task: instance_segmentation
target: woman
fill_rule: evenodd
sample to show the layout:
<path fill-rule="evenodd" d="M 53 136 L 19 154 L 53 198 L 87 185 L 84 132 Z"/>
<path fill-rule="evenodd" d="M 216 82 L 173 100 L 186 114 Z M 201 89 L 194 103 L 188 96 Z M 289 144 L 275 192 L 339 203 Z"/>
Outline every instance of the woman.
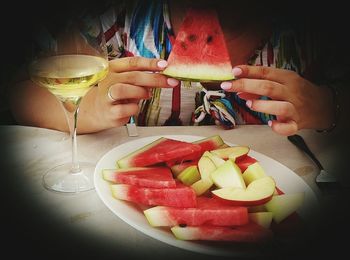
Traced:
<path fill-rule="evenodd" d="M 78 133 L 89 133 L 124 125 L 132 115 L 138 115 L 138 125 L 221 124 L 226 128 L 233 128 L 235 124 L 269 124 L 273 131 L 282 135 L 291 135 L 304 128 L 328 130 L 334 128 L 337 112 L 337 105 L 334 98 L 336 92 L 324 86 L 327 82 L 310 71 L 315 62 L 320 63 L 317 51 L 311 55 L 305 49 L 310 42 L 301 42 L 297 34 L 288 27 L 281 26 L 266 16 L 261 6 L 256 6 L 253 10 L 250 3 L 237 6 L 226 1 L 207 1 L 200 1 L 200 5 L 210 5 L 217 10 L 234 68 L 232 72 L 237 79 L 231 82 L 222 82 L 221 87 L 225 92 L 222 102 L 222 108 L 231 116 L 199 116 L 203 102 L 208 101 L 211 107 L 215 105 L 200 84 L 181 83 L 181 99 L 172 99 L 172 93 L 180 81 L 165 76 L 159 73 L 148 73 L 162 71 L 167 65 L 166 59 L 171 50 L 171 41 L 175 37 L 188 7 L 195 5 L 197 1 L 124 1 L 109 7 L 101 16 L 109 50 L 110 70 L 108 77 L 85 96 L 80 106 Z M 12 109 L 14 116 L 19 123 L 68 131 L 64 115 L 54 97 L 28 80 L 23 80 L 11 89 L 12 95 Z M 43 105 L 58 113 L 48 115 L 42 109 Z"/>

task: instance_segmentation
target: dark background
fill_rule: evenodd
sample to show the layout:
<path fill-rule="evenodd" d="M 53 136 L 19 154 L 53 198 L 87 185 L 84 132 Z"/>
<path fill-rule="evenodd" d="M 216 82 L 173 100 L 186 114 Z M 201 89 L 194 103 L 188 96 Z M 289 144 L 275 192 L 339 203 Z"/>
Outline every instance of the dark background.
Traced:
<path fill-rule="evenodd" d="M 112 255 L 113 250 L 109 251 L 101 247 L 94 247 L 95 241 L 89 241 L 67 230 L 60 230 L 55 227 L 55 223 L 41 217 L 40 213 L 43 209 L 38 208 L 17 193 L 18 187 L 10 180 L 11 170 L 4 167 L 3 160 L 7 157 L 1 156 L 1 172 L 3 176 L 1 183 L 1 216 L 2 216 L 0 233 L 2 238 L 1 249 L 1 254 L 9 253 L 12 259 L 19 257 L 35 257 L 35 259 L 50 259 L 54 258 L 71 259 L 75 258 L 100 259 L 104 257 L 119 258 L 123 259 L 127 255 Z M 104 8 L 109 1 L 95 1 L 91 2 L 75 1 L 48 1 L 40 3 L 33 1 L 8 1 L 5 7 L 3 2 L 0 12 L 1 56 L 1 73 L 0 77 L 1 89 L 3 88 L 19 66 L 24 63 L 32 35 L 38 25 L 63 20 L 82 11 L 82 6 L 86 6 L 92 10 Z M 329 52 L 324 55 L 332 55 L 337 58 L 339 67 L 348 66 L 349 56 L 349 11 L 341 1 L 316 1 L 312 4 L 299 1 L 275 1 L 261 4 L 260 0 L 259 6 L 262 12 L 268 12 L 287 21 L 296 21 L 300 26 L 309 25 L 317 31 L 322 31 L 324 43 Z M 277 257 L 286 258 L 300 256 L 335 256 L 348 251 L 347 239 L 342 239 L 349 234 L 349 198 L 341 195 L 335 196 L 334 207 L 330 207 L 329 214 L 318 218 L 326 221 L 320 225 L 316 235 L 305 241 L 305 245 L 295 248 L 294 253 L 288 256 L 282 253 Z M 1 118 L 1 124 L 11 122 L 9 117 L 5 116 Z M 7 153 L 6 147 L 1 147 L 2 155 Z M 339 156 L 344 157 L 343 150 Z M 80 254 L 82 248 L 86 253 Z M 248 3 L 254 6 L 253 2 Z"/>

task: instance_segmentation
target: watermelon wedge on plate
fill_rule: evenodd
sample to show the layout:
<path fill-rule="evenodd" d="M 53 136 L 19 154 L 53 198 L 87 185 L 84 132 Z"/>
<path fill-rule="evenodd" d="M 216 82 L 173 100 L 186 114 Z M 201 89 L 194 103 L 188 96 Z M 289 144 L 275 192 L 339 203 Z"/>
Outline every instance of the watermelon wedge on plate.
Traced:
<path fill-rule="evenodd" d="M 223 32 L 216 12 L 212 9 L 198 9 L 190 8 L 186 14 L 183 22 L 176 37 L 175 42 L 168 58 L 168 65 L 163 74 L 182 80 L 205 82 L 225 81 L 234 79 L 232 72 L 232 67 Z"/>

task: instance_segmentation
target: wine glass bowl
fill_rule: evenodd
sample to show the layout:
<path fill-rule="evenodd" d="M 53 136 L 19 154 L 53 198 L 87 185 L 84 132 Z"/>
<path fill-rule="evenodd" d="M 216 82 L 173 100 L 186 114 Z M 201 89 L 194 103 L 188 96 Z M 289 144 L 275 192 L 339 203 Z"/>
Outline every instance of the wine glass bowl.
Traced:
<path fill-rule="evenodd" d="M 68 193 L 76 193 L 90 190 L 94 188 L 93 180 L 94 164 L 87 162 L 78 162 L 77 139 L 77 122 L 80 102 L 90 89 L 97 85 L 108 73 L 108 61 L 107 50 L 104 35 L 99 17 L 76 17 L 67 21 L 65 25 L 58 29 L 54 27 L 46 31 L 46 38 L 35 45 L 35 52 L 28 68 L 28 70 L 31 80 L 40 87 L 45 88 L 55 96 L 62 105 L 70 131 L 72 146 L 72 161 L 54 167 L 46 172 L 43 176 L 43 183 L 44 187 L 52 191 Z"/>

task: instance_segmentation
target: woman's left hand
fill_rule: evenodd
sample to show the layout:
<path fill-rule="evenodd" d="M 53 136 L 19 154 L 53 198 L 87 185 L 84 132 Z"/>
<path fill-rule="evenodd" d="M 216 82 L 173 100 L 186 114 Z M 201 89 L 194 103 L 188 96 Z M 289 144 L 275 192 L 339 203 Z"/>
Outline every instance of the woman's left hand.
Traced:
<path fill-rule="evenodd" d="M 287 136 L 295 134 L 299 129 L 324 129 L 330 127 L 334 120 L 334 107 L 332 94 L 328 87 L 320 87 L 303 78 L 293 71 L 262 66 L 255 66 L 241 65 L 233 68 L 233 74 L 237 79 L 231 82 L 222 82 L 221 87 L 226 91 L 238 93 L 239 97 L 246 100 L 246 105 L 252 110 L 259 112 L 275 115 L 277 119 L 268 123 L 276 133 Z M 259 96 L 267 96 L 272 100 L 260 100 Z"/>

